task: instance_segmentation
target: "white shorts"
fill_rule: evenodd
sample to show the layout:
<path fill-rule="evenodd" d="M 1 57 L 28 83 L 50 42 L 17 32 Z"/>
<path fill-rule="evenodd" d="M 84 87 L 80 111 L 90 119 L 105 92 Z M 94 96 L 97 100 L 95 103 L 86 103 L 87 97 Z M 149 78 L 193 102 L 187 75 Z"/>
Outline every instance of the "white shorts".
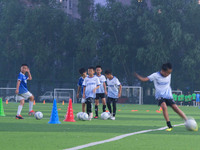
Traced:
<path fill-rule="evenodd" d="M 28 92 L 22 94 L 18 94 L 16 97 L 17 101 L 26 100 L 28 100 L 32 95 L 33 97 L 32 92 L 31 94 L 28 90 Z"/>
<path fill-rule="evenodd" d="M 84 99 L 83 97 L 81 100 L 81 103 L 85 103 L 86 101 L 85 97 Z"/>

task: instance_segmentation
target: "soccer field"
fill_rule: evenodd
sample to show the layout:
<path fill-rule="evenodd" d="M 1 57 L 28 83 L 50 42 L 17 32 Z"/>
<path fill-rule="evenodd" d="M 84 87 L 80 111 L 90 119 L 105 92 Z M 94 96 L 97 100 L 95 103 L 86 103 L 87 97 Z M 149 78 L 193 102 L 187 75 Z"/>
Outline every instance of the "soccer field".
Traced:
<path fill-rule="evenodd" d="M 131 105 L 117 104 L 117 113 L 115 121 L 109 120 L 103 120 L 99 119 L 90 121 L 80 121 L 76 119 L 76 122 L 63 122 L 67 109 L 67 104 L 63 105 L 57 104 L 58 112 L 61 124 L 48 124 L 50 117 L 53 104 L 47 104 L 36 103 L 33 110 L 43 112 L 44 116 L 43 120 L 37 120 L 32 116 L 28 116 L 28 103 L 26 103 L 22 111 L 22 116 L 26 119 L 22 120 L 16 120 L 15 117 L 18 104 L 14 103 L 4 104 L 4 109 L 6 116 L 4 117 L 0 117 L 0 150 L 58 150 L 70 148 L 86 144 L 93 142 L 105 140 L 111 138 L 128 133 L 151 129 L 157 129 L 166 126 L 162 113 L 155 112 L 160 108 L 154 105 Z M 164 130 L 160 131 L 156 131 L 133 135 L 119 140 L 86 148 L 84 149 L 93 150 L 93 149 L 98 150 L 104 149 L 111 150 L 125 149 L 130 150 L 130 149 L 145 150 L 143 149 L 152 150 L 200 150 L 200 138 L 199 131 L 195 132 L 187 131 L 183 125 L 174 128 L 172 132 L 167 132 Z M 190 107 L 182 106 L 181 108 L 187 115 L 195 118 L 198 124 L 200 124 L 200 109 L 196 107 Z M 169 113 L 172 125 L 184 123 L 169 107 Z M 74 115 L 81 110 L 81 104 L 73 104 Z M 101 114 L 101 105 L 99 108 Z M 139 110 L 137 111 L 131 111 L 133 110 Z"/>

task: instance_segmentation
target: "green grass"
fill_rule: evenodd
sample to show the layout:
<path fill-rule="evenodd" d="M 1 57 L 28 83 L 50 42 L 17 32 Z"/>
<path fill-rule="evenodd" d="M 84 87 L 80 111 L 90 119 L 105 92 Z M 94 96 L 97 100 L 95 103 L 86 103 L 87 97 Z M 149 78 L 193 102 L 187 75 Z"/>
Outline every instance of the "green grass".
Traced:
<path fill-rule="evenodd" d="M 165 126 L 167 126 L 161 113 L 157 113 L 156 111 L 158 107 L 154 105 L 128 105 L 118 104 L 117 112 L 116 119 L 115 121 L 109 120 L 101 120 L 101 119 L 89 121 L 82 121 L 76 120 L 76 122 L 63 122 L 67 109 L 67 105 L 57 104 L 57 107 L 62 109 L 58 111 L 61 124 L 48 124 L 52 108 L 52 104 L 42 104 L 36 103 L 33 110 L 43 112 L 44 116 L 43 120 L 37 120 L 32 116 L 28 116 L 28 103 L 26 103 L 22 111 L 22 115 L 26 119 L 22 120 L 16 120 L 15 117 L 18 105 L 17 103 L 13 103 L 5 104 L 4 102 L 5 117 L 0 117 L 0 150 L 41 150 L 57 150 L 69 148 L 89 143 L 107 139 L 124 134 L 149 129 L 156 129 Z M 87 148 L 85 149 L 91 150 L 95 149 L 96 150 L 106 149 L 111 150 L 119 150 L 117 149 L 129 150 L 133 149 L 142 150 L 146 149 L 149 150 L 200 150 L 200 137 L 199 132 L 195 132 L 187 131 L 184 126 L 174 127 L 173 132 L 159 131 L 149 132 L 147 133 L 135 135 L 116 141 Z M 184 107 L 179 107 L 189 116 L 193 116 L 199 125 L 200 123 L 200 110 L 196 107 Z M 179 124 L 184 122 L 169 108 L 169 113 L 172 124 Z M 81 104 L 73 104 L 74 115 L 81 110 Z M 101 113 L 102 106 L 100 106 L 99 108 Z M 135 112 L 132 112 L 133 109 L 139 111 Z M 145 111 L 149 109 L 149 113 Z"/>

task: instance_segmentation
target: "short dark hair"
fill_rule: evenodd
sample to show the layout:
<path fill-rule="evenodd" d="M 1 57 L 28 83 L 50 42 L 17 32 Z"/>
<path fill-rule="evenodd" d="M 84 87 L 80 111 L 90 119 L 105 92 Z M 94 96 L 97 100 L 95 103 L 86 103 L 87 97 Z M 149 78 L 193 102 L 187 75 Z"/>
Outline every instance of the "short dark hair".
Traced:
<path fill-rule="evenodd" d="M 98 68 L 102 68 L 101 69 L 103 68 L 99 65 L 98 66 L 97 64 L 96 69 Z"/>
<path fill-rule="evenodd" d="M 87 69 L 93 69 L 95 72 L 95 68 L 92 66 L 91 66 Z"/>
<path fill-rule="evenodd" d="M 105 73 L 107 75 L 111 74 L 113 73 L 109 70 L 106 70 Z"/>
<path fill-rule="evenodd" d="M 162 68 L 163 71 L 167 71 L 168 69 L 172 69 L 172 64 L 170 63 L 167 63 L 163 64 L 161 68 Z"/>
<path fill-rule="evenodd" d="M 81 75 L 86 72 L 85 68 L 81 68 L 80 67 L 79 72 Z"/>
<path fill-rule="evenodd" d="M 28 68 L 28 65 L 26 64 L 22 64 L 21 67 L 23 66 L 27 66 Z"/>

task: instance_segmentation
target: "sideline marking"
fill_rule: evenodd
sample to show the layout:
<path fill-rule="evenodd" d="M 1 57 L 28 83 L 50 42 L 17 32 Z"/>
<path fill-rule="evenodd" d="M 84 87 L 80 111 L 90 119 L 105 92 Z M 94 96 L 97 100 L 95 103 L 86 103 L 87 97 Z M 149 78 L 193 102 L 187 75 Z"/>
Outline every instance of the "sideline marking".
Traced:
<path fill-rule="evenodd" d="M 89 143 L 87 144 L 74 147 L 66 149 L 63 150 L 77 150 L 93 146 L 101 144 L 110 142 L 122 139 L 126 137 L 138 134 L 139 134 L 155 131 L 159 131 L 169 128 L 167 127 L 163 127 L 156 129 L 152 129 L 140 131 L 131 133 L 125 134 L 118 136 L 116 136 L 116 137 L 101 141 Z M 184 125 L 184 123 L 181 124 L 173 125 L 174 127 Z"/>

